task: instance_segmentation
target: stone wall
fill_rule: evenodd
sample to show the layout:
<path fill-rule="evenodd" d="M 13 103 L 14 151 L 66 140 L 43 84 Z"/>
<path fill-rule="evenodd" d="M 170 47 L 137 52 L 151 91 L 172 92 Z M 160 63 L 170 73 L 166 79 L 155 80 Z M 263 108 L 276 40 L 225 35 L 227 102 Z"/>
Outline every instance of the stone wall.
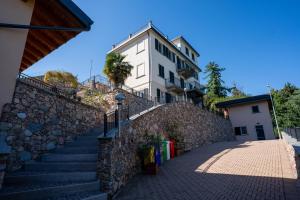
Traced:
<path fill-rule="evenodd" d="M 288 140 L 288 134 L 284 132 L 281 132 L 282 137 L 283 135 L 283 141 L 282 139 L 283 144 L 284 144 L 289 156 L 289 160 L 292 167 L 294 173 L 294 177 L 298 179 L 299 179 L 300 175 L 300 154 L 299 149 L 297 153 L 296 148 L 298 147 L 294 147 L 291 142 L 291 141 Z"/>
<path fill-rule="evenodd" d="M 158 133 L 163 133 L 167 135 L 166 131 L 170 123 L 171 124 L 177 124 L 176 132 L 183 138 L 183 148 L 186 150 L 191 150 L 205 144 L 209 144 L 214 142 L 235 140 L 232 127 L 231 122 L 218 115 L 207 111 L 188 103 L 173 103 L 161 106 L 140 116 L 126 124 L 122 126 L 122 131 L 121 136 L 116 138 L 113 136 L 109 138 L 99 138 L 99 149 L 100 149 L 98 165 L 98 172 L 102 185 L 102 189 L 112 195 L 128 182 L 130 178 L 140 171 L 140 161 L 137 153 L 139 145 L 145 144 L 149 135 L 154 135 Z"/>
<path fill-rule="evenodd" d="M 106 94 L 104 98 L 106 102 L 110 105 L 110 110 L 114 110 L 116 107 L 116 103 L 115 96 L 118 92 L 122 92 L 125 96 L 126 97 L 124 102 L 123 105 L 128 106 L 129 104 L 129 110 L 130 116 L 131 116 L 147 109 L 153 106 L 154 106 L 154 102 L 149 100 L 145 98 L 143 98 L 128 92 L 122 89 L 115 89 L 107 94 Z"/>
<path fill-rule="evenodd" d="M 4 139 L 11 151 L 8 157 L 7 165 L 9 170 L 15 170 L 21 167 L 25 161 L 38 158 L 42 154 L 54 149 L 59 145 L 63 145 L 65 142 L 70 141 L 78 135 L 85 134 L 103 123 L 103 116 L 104 112 L 98 109 L 50 92 L 19 80 L 16 86 L 13 102 L 4 106 L 0 122 L 0 138 Z"/>

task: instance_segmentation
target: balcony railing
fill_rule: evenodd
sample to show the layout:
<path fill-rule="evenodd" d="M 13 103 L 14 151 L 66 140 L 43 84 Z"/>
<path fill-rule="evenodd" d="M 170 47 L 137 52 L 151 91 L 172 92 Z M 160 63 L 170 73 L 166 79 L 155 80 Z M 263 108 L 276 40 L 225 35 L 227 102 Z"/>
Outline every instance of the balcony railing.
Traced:
<path fill-rule="evenodd" d="M 181 63 L 181 65 L 177 63 L 177 70 L 178 74 L 182 76 L 187 79 L 188 78 L 192 77 L 193 75 L 194 77 L 194 73 L 196 73 L 194 69 L 188 65 L 186 64 L 182 65 Z"/>
<path fill-rule="evenodd" d="M 185 85 L 183 81 L 183 83 L 179 80 L 181 79 L 176 78 L 172 78 L 171 80 L 170 78 L 165 80 L 166 82 L 166 88 L 171 91 L 178 93 L 180 93 L 184 91 Z"/>

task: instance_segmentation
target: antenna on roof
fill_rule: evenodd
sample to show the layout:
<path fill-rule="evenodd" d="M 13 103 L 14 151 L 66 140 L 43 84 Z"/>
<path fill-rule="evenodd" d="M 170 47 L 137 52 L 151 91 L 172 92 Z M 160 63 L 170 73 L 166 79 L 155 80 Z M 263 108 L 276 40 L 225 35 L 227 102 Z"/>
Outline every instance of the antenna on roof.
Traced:
<path fill-rule="evenodd" d="M 153 24 L 152 25 L 152 21 L 151 19 L 148 23 L 148 25 L 150 28 Z"/>

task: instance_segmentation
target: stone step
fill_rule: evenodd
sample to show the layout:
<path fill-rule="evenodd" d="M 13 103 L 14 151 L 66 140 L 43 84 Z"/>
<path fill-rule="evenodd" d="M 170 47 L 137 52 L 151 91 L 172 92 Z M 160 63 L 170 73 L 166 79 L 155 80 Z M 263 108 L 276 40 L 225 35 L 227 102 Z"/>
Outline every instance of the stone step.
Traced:
<path fill-rule="evenodd" d="M 79 146 L 75 147 L 77 146 L 69 147 L 67 146 L 59 148 L 53 151 L 53 153 L 70 154 L 93 154 L 98 152 L 98 148 L 96 144 L 95 146 L 93 146 L 83 147 Z"/>
<path fill-rule="evenodd" d="M 92 171 L 96 171 L 96 162 L 43 162 L 29 161 L 24 167 L 24 171 L 41 172 L 77 172 Z"/>
<path fill-rule="evenodd" d="M 5 177 L 5 181 L 4 182 L 5 186 L 22 186 L 31 184 L 32 185 L 44 184 L 55 183 L 75 183 L 92 181 L 96 181 L 97 179 L 96 172 L 68 172 L 60 173 L 62 172 L 56 173 L 37 173 L 15 172 L 17 173 L 10 174 Z"/>
<path fill-rule="evenodd" d="M 47 154 L 42 156 L 41 161 L 46 162 L 74 162 L 79 161 L 84 162 L 82 161 L 89 162 L 96 162 L 97 160 L 97 154 Z"/>
<path fill-rule="evenodd" d="M 66 144 L 65 147 L 90 147 L 97 146 L 98 144 L 98 140 L 96 139 L 92 140 L 84 140 L 80 141 L 82 140 L 71 142 Z"/>
<path fill-rule="evenodd" d="M 81 199 L 83 200 L 107 200 L 107 198 L 108 198 L 106 193 L 99 193 L 101 194 L 91 196 L 86 198 Z"/>
<path fill-rule="evenodd" d="M 68 195 L 77 194 L 81 192 L 85 193 L 90 192 L 95 192 L 100 190 L 100 186 L 99 181 L 92 181 L 94 182 L 82 183 L 65 185 L 40 188 L 23 190 L 5 193 L 5 192 L 0 193 L 0 199 L 11 200 L 42 200 L 51 198 L 51 199 L 59 197 Z"/>

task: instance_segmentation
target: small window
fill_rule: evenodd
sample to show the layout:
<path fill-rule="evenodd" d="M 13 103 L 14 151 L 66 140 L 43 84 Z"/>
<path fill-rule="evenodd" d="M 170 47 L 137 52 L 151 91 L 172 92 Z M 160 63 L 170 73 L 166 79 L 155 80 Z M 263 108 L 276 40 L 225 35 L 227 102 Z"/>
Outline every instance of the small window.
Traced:
<path fill-rule="evenodd" d="M 162 44 L 158 42 L 158 50 L 161 54 L 162 52 Z"/>
<path fill-rule="evenodd" d="M 194 89 L 193 88 L 193 86 L 190 82 L 189 85 L 190 90 Z"/>
<path fill-rule="evenodd" d="M 189 55 L 189 50 L 186 46 L 185 49 L 186 55 L 190 56 Z"/>
<path fill-rule="evenodd" d="M 170 71 L 169 72 L 170 80 L 171 81 L 169 82 L 174 84 L 175 82 L 174 73 Z"/>
<path fill-rule="evenodd" d="M 165 78 L 164 69 L 164 67 L 163 66 L 159 64 L 159 76 L 163 78 Z"/>
<path fill-rule="evenodd" d="M 195 56 L 193 52 L 192 55 L 192 60 L 195 61 Z"/>
<path fill-rule="evenodd" d="M 247 127 L 245 126 L 243 127 L 236 127 L 234 128 L 235 132 L 235 135 L 247 135 L 248 134 L 247 131 Z"/>
<path fill-rule="evenodd" d="M 144 63 L 137 65 L 137 78 L 141 77 L 145 75 L 145 67 Z"/>
<path fill-rule="evenodd" d="M 175 54 L 176 53 L 172 52 L 172 62 L 175 63 Z"/>
<path fill-rule="evenodd" d="M 140 42 L 137 44 L 137 53 L 139 53 L 145 50 L 145 44 L 144 40 Z"/>
<path fill-rule="evenodd" d="M 248 134 L 247 131 L 247 127 L 241 127 L 241 134 L 243 135 L 247 135 Z"/>
<path fill-rule="evenodd" d="M 256 106 L 252 106 L 252 113 L 259 113 L 259 106 L 257 104 Z"/>
<path fill-rule="evenodd" d="M 181 60 L 177 55 L 177 68 L 180 69 L 181 69 Z"/>
<path fill-rule="evenodd" d="M 159 43 L 157 39 L 155 39 L 155 48 L 158 52 L 159 50 Z"/>
<path fill-rule="evenodd" d="M 161 102 L 160 101 L 161 92 L 160 89 L 157 88 L 157 102 Z"/>
<path fill-rule="evenodd" d="M 234 128 L 235 132 L 235 135 L 241 135 L 241 131 L 240 127 L 236 127 Z"/>
<path fill-rule="evenodd" d="M 185 83 L 183 78 L 180 78 L 180 84 L 182 89 L 186 88 L 185 87 Z"/>

